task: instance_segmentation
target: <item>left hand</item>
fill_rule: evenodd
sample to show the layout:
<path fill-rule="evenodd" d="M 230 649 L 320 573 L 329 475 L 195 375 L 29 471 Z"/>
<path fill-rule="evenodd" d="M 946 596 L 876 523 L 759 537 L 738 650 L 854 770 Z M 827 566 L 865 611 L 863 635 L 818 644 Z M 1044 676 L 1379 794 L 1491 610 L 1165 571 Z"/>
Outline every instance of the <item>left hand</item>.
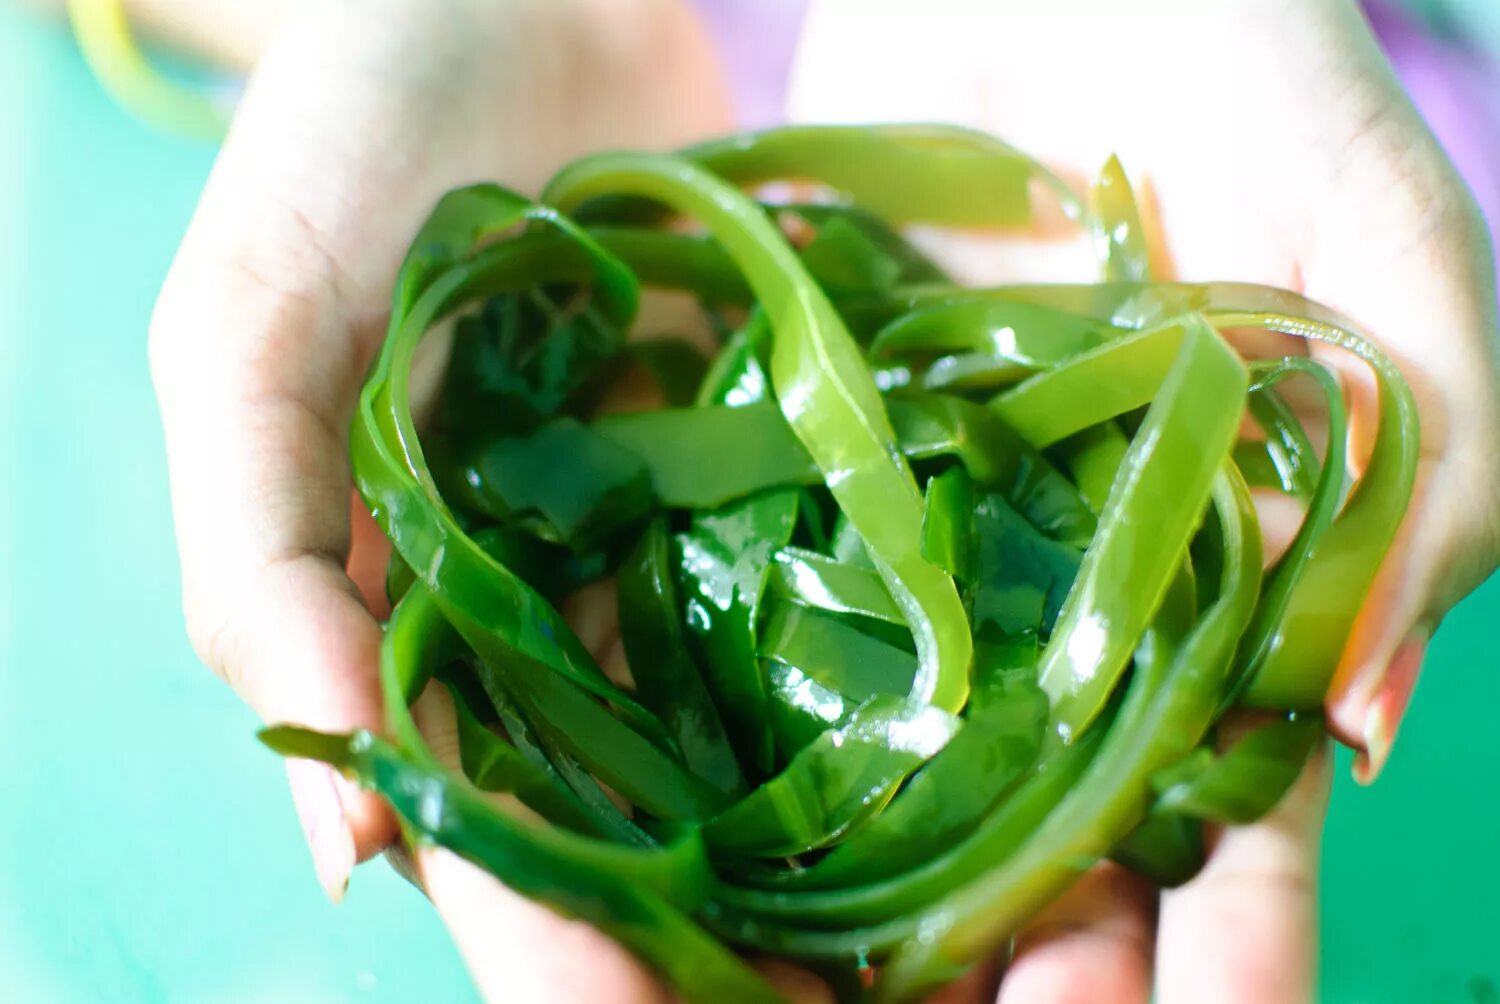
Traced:
<path fill-rule="evenodd" d="M 1330 727 L 1359 753 L 1358 771 L 1371 778 L 1385 760 L 1429 638 L 1446 611 L 1494 570 L 1500 554 L 1500 377 L 1497 371 L 1494 265 L 1485 228 L 1472 198 L 1396 82 L 1354 0 L 1216 0 L 1109 7 L 1090 0 L 1020 0 L 990 5 L 944 0 L 915 5 L 850 0 L 814 0 L 795 66 L 790 110 L 795 121 L 948 121 L 994 133 L 1080 182 L 1116 151 L 1143 185 L 1176 279 L 1253 281 L 1299 291 L 1361 322 L 1402 369 L 1418 400 L 1423 438 L 1415 499 L 1354 629 L 1327 702 Z M 1277 811 L 1258 824 L 1224 832 L 1203 874 L 1183 888 L 1160 895 L 1118 868 L 1094 872 L 1024 931 L 1000 992 L 1002 1002 L 1135 1001 L 1191 1001 L 1288 1002 L 1311 998 L 1315 965 L 1317 844 L 1329 782 L 1324 755 Z M 1062 244 L 1055 233 L 1034 243 L 1000 245 L 949 234 L 933 251 L 969 282 L 1079 281 L 1093 278 L 1087 246 Z"/>

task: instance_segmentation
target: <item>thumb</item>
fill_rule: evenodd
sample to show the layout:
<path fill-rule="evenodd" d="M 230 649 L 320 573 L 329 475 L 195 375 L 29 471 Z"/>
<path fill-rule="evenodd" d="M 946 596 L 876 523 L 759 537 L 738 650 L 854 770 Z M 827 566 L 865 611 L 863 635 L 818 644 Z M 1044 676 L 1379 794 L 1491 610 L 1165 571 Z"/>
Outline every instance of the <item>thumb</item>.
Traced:
<path fill-rule="evenodd" d="M 1333 734 L 1357 751 L 1356 778 L 1367 783 L 1380 773 L 1410 698 L 1431 636 L 1448 610 L 1486 579 L 1500 559 L 1500 358 L 1497 353 L 1494 260 L 1482 217 L 1434 145 L 1417 145 L 1414 152 L 1432 162 L 1416 174 L 1425 181 L 1385 187 L 1377 201 L 1392 218 L 1376 220 L 1380 234 L 1419 234 L 1416 240 L 1338 241 L 1308 269 L 1309 294 L 1354 317 L 1378 321 L 1379 341 L 1403 372 L 1415 398 L 1421 422 L 1421 445 L 1413 496 L 1388 555 L 1367 596 L 1325 702 Z M 1358 235 L 1358 225 L 1338 219 L 1338 202 L 1328 213 L 1330 229 Z M 1401 282 L 1371 282 L 1374 275 L 1400 275 Z M 1356 200 L 1348 212 L 1357 214 L 1372 200 Z"/>
<path fill-rule="evenodd" d="M 191 257 L 180 259 L 159 303 L 152 333 L 153 369 L 166 439 L 188 632 L 200 657 L 268 722 L 290 722 L 330 731 L 381 727 L 376 670 L 381 631 L 345 570 L 350 548 L 350 486 L 345 429 L 360 369 L 359 353 L 348 344 L 337 346 L 346 322 L 324 291 L 285 292 L 245 277 L 245 273 Z M 323 886 L 337 900 L 355 862 L 381 848 L 393 835 L 392 821 L 379 801 L 358 792 L 321 765 L 295 760 L 288 765 L 294 797 Z M 339 359 L 347 371 L 341 380 L 327 378 L 328 359 Z"/>
<path fill-rule="evenodd" d="M 366 46 L 354 38 L 336 59 L 322 35 L 309 31 L 281 35 L 256 71 L 157 304 L 150 337 L 151 366 L 164 428 L 189 634 L 200 657 L 267 721 L 295 723 L 328 731 L 381 727 L 381 708 L 376 677 L 380 630 L 346 571 L 351 549 L 348 427 L 406 231 L 418 220 L 430 191 L 413 184 L 373 215 L 340 193 L 368 179 L 357 172 L 366 159 L 361 144 L 380 145 L 383 132 L 353 129 L 337 61 Z M 388 809 L 319 765 L 295 761 L 288 766 L 296 805 L 324 888 L 337 900 L 355 862 L 387 845 L 395 831 Z M 311 145 L 300 134 L 318 122 L 334 123 Z"/>
<path fill-rule="evenodd" d="M 1326 701 L 1327 720 L 1336 737 L 1356 751 L 1355 778 L 1366 784 L 1376 779 L 1389 756 L 1401 722 L 1410 703 L 1431 638 L 1448 610 L 1480 584 L 1496 566 L 1497 546 L 1494 499 L 1500 495 L 1493 473 L 1482 476 L 1449 450 L 1419 461 L 1416 487 L 1408 512 L 1356 621 Z M 1493 437 L 1485 445 L 1495 450 Z"/>
<path fill-rule="evenodd" d="M 610 936 L 584 922 L 561 915 L 507 887 L 502 881 L 452 852 L 433 845 L 419 845 L 398 866 L 426 891 L 458 948 L 481 996 L 488 1001 L 596 1001 L 623 1004 L 665 1004 L 678 999 L 659 977 Z M 461 746 L 453 699 L 443 685 L 430 682 L 411 712 L 431 753 L 449 769 L 461 775 Z M 792 1004 L 825 1004 L 833 998 L 828 987 L 811 972 L 778 960 L 759 960 L 756 967 Z M 493 793 L 488 797 L 508 804 L 510 812 L 530 813 L 509 794 Z M 394 856 L 404 859 L 404 849 Z"/>
<path fill-rule="evenodd" d="M 417 846 L 414 851 L 415 874 L 452 936 L 481 995 L 487 1001 L 588 1000 L 640 1004 L 672 1000 L 663 984 L 614 940 L 586 923 L 564 917 L 510 889 L 493 876 L 451 852 L 435 846 Z M 411 711 L 432 753 L 451 770 L 460 772 L 460 744 L 452 698 L 443 686 L 430 683 Z M 509 795 L 490 796 L 511 803 L 513 811 L 525 811 Z"/>

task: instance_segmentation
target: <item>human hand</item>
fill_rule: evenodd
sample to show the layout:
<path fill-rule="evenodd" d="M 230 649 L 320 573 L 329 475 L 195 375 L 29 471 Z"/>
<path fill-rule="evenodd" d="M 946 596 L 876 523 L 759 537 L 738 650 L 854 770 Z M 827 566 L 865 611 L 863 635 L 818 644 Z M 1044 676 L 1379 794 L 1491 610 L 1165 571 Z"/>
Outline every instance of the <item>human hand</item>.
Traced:
<path fill-rule="evenodd" d="M 1423 425 L 1416 497 L 1355 627 L 1326 705 L 1331 729 L 1358 751 L 1360 775 L 1372 778 L 1386 758 L 1430 635 L 1448 609 L 1484 579 L 1500 557 L 1500 409 L 1497 405 L 1494 268 L 1487 236 L 1472 199 L 1398 86 L 1352 0 L 1132 4 L 1120 9 L 1085 0 L 987 5 L 951 0 L 921 5 L 815 0 L 796 61 L 790 108 L 796 121 L 950 121 L 995 133 L 1077 180 L 1087 180 L 1112 151 L 1144 182 L 1160 260 L 1181 279 L 1259 282 L 1294 289 L 1359 321 L 1398 363 L 1416 395 Z M 1119 871 L 1096 872 L 1021 936 L 1001 993 L 1004 1001 L 1146 1000 L 1155 973 L 1158 1000 L 1289 1001 L 1309 996 L 1314 962 L 1316 846 L 1326 794 L 1325 757 L 1277 812 L 1259 825 L 1227 831 L 1199 879 L 1161 897 Z M 949 235 L 934 250 L 967 282 L 1091 279 L 1087 243 L 1065 244 L 1054 232 L 1034 242 L 1004 245 Z M 1369 444 L 1371 401 L 1356 372 L 1348 374 L 1357 402 L 1354 438 Z"/>
<path fill-rule="evenodd" d="M 384 540 L 351 490 L 347 432 L 360 383 L 382 335 L 395 272 L 411 236 L 442 192 L 462 183 L 492 179 L 535 192 L 554 168 L 583 151 L 612 146 L 668 148 L 727 128 L 726 103 L 707 46 L 686 7 L 675 0 L 446 0 L 427 4 L 330 2 L 304 6 L 279 28 L 252 79 L 158 303 L 151 334 L 151 361 L 166 433 L 189 631 L 197 651 L 264 719 L 338 731 L 381 725 L 376 663 L 383 603 Z M 423 882 L 489 998 L 513 1000 L 650 998 L 661 995 L 654 981 L 609 939 L 527 902 L 452 856 L 423 851 L 416 862 Z M 388 810 L 320 766 L 304 761 L 289 764 L 294 796 L 323 886 L 337 899 L 356 861 L 382 850 L 396 835 Z"/>

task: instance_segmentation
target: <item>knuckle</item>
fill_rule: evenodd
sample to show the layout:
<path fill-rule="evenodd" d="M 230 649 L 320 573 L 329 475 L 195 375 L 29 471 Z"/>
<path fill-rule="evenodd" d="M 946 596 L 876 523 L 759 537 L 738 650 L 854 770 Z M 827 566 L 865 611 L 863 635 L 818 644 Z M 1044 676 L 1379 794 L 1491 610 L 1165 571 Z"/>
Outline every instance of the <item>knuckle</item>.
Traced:
<path fill-rule="evenodd" d="M 185 593 L 183 605 L 187 636 L 196 655 L 206 666 L 238 692 L 242 684 L 239 653 L 238 631 L 233 617 L 220 609 L 215 609 L 196 599 L 192 593 Z"/>
<path fill-rule="evenodd" d="M 1299 866 L 1279 864 L 1260 868 L 1230 868 L 1209 870 L 1194 879 L 1190 888 L 1195 894 L 1231 904 L 1272 897 L 1293 902 L 1313 902 L 1316 896 L 1316 877 L 1307 869 Z"/>

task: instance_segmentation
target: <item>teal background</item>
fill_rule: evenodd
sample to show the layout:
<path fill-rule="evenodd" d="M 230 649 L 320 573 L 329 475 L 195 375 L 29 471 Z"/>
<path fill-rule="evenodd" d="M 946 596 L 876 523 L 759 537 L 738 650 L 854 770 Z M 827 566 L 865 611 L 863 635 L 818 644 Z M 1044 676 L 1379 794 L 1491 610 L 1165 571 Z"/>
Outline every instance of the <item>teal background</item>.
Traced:
<path fill-rule="evenodd" d="M 256 721 L 194 658 L 183 636 L 162 444 L 146 366 L 145 333 L 153 300 L 212 160 L 212 150 L 150 133 L 106 101 L 61 29 L 0 6 L 0 569 L 0 1000 L 30 1002 L 466 1001 L 474 998 L 455 952 L 422 899 L 380 864 L 359 870 L 344 906 L 327 904 L 314 881 L 277 759 L 252 741 Z M 1493 1004 L 1500 999 L 1500 688 L 1493 628 L 1500 616 L 1500 581 L 1493 580 L 1453 613 L 1438 636 L 1394 760 L 1374 790 L 1354 787 L 1342 757 L 1324 849 L 1323 1001 Z"/>

